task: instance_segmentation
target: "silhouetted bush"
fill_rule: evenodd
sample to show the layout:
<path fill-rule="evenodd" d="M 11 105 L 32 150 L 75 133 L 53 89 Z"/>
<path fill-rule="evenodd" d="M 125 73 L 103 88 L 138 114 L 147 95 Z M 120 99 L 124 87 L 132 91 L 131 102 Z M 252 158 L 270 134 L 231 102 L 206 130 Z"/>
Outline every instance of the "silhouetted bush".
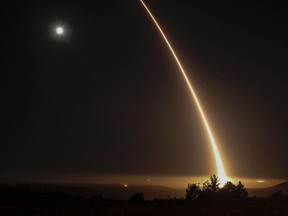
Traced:
<path fill-rule="evenodd" d="M 137 193 L 133 195 L 132 196 L 130 200 L 136 202 L 140 202 L 144 201 L 144 197 L 143 193 Z"/>
<path fill-rule="evenodd" d="M 280 197 L 280 199 L 284 197 L 283 192 L 280 190 L 277 191 L 273 193 L 272 193 L 271 197 L 274 199 L 279 199 Z"/>
<path fill-rule="evenodd" d="M 199 183 L 193 184 L 188 183 L 188 186 L 186 190 L 186 199 L 189 200 L 194 200 L 198 198 L 201 192 L 200 188 L 200 184 Z"/>
<path fill-rule="evenodd" d="M 286 195 L 280 190 L 277 191 L 271 194 L 271 198 L 270 199 L 279 203 L 284 203 L 288 204 L 288 196 L 284 196 Z"/>
<path fill-rule="evenodd" d="M 238 185 L 234 185 L 233 183 L 229 181 L 221 188 L 220 187 L 220 180 L 216 175 L 212 175 L 209 180 L 205 181 L 202 186 L 202 188 L 197 184 L 191 184 L 189 183 L 187 188 L 186 191 L 186 199 L 189 200 L 194 200 L 199 198 L 204 199 L 209 199 L 209 200 L 217 198 L 222 199 L 227 199 L 234 198 L 232 199 L 238 198 L 236 199 L 243 198 L 247 198 L 248 194 L 247 190 L 241 182 L 238 183 Z"/>
<path fill-rule="evenodd" d="M 238 184 L 236 187 L 236 195 L 241 198 L 247 198 L 248 196 L 248 192 L 247 190 L 241 182 L 240 180 Z"/>
<path fill-rule="evenodd" d="M 237 184 L 239 185 L 234 185 L 232 182 L 228 181 L 219 191 L 220 196 L 224 198 L 244 198 L 248 197 L 248 192 L 247 190 L 241 182 L 241 181 Z"/>

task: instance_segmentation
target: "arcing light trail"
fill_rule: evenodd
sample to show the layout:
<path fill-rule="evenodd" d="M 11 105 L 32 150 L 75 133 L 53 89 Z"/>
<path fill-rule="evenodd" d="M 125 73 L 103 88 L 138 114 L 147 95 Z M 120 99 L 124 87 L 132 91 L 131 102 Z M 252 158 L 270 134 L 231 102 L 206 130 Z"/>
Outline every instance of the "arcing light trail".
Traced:
<path fill-rule="evenodd" d="M 162 30 L 160 26 L 149 9 L 143 1 L 144 0 L 140 0 L 146 10 L 152 19 L 162 36 L 169 48 L 182 73 L 193 97 L 201 116 L 207 131 L 211 144 L 214 154 L 217 166 L 218 176 L 220 179 L 220 186 L 223 186 L 229 179 L 226 175 L 222 160 L 215 141 L 212 133 L 207 120 L 195 93 L 191 84 L 179 60 L 170 43 Z"/>

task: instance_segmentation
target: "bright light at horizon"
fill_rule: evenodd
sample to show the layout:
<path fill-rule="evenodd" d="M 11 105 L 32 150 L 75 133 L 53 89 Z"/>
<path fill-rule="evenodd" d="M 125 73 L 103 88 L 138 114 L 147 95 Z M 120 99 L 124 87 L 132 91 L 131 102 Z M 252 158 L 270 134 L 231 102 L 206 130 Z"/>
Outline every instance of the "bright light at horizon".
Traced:
<path fill-rule="evenodd" d="M 146 10 L 154 22 L 164 39 L 169 48 L 183 75 L 192 95 L 200 113 L 202 119 L 207 131 L 211 144 L 214 154 L 216 162 L 218 174 L 217 174 L 220 179 L 220 187 L 221 187 L 228 181 L 230 181 L 226 174 L 223 163 L 221 159 L 221 157 L 212 133 L 207 120 L 196 95 L 188 78 L 177 56 L 161 28 L 156 20 L 146 5 L 143 1 L 144 0 L 140 0 Z"/>

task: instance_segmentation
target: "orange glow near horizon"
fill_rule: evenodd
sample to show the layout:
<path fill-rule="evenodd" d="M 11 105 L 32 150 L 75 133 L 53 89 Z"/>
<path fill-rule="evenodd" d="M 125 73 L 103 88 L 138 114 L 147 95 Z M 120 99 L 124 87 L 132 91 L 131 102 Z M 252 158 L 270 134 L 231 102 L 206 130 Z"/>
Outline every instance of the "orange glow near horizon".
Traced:
<path fill-rule="evenodd" d="M 195 92 L 179 60 L 170 43 L 161 28 L 149 9 L 143 1 L 144 0 L 140 0 L 146 10 L 150 16 L 157 27 L 166 43 L 170 50 L 182 73 L 189 88 L 193 98 L 196 104 L 202 119 L 207 131 L 211 144 L 212 149 L 214 154 L 218 172 L 217 174 L 220 179 L 220 186 L 223 186 L 229 179 L 226 174 L 225 170 L 217 145 L 215 141 L 207 120 L 199 102 Z"/>

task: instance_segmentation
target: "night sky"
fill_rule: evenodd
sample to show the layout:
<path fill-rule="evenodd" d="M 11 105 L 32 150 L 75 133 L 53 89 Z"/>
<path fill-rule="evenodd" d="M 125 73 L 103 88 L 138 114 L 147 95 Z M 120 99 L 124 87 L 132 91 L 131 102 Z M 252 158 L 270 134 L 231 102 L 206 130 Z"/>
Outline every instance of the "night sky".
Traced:
<path fill-rule="evenodd" d="M 92 4 L 77 3 L 34 3 L 27 1 L 21 5 L 9 5 L 1 15 L 1 54 L 1 118 L 2 132 L 0 144 L 0 173 L 72 173 L 181 176 L 207 176 L 216 172 L 210 144 L 196 106 L 181 74 L 165 43 L 139 1 L 96 1 Z M 288 103 L 288 51 L 287 11 L 276 4 L 265 8 L 256 7 L 252 8 L 204 8 L 187 1 L 146 0 L 146 2 L 162 26 L 175 49 L 198 95 L 218 143 L 229 176 L 239 176 L 247 178 L 275 178 L 288 179 L 288 145 L 287 141 Z M 57 25 L 63 25 L 66 31 L 61 38 L 54 33 Z"/>

